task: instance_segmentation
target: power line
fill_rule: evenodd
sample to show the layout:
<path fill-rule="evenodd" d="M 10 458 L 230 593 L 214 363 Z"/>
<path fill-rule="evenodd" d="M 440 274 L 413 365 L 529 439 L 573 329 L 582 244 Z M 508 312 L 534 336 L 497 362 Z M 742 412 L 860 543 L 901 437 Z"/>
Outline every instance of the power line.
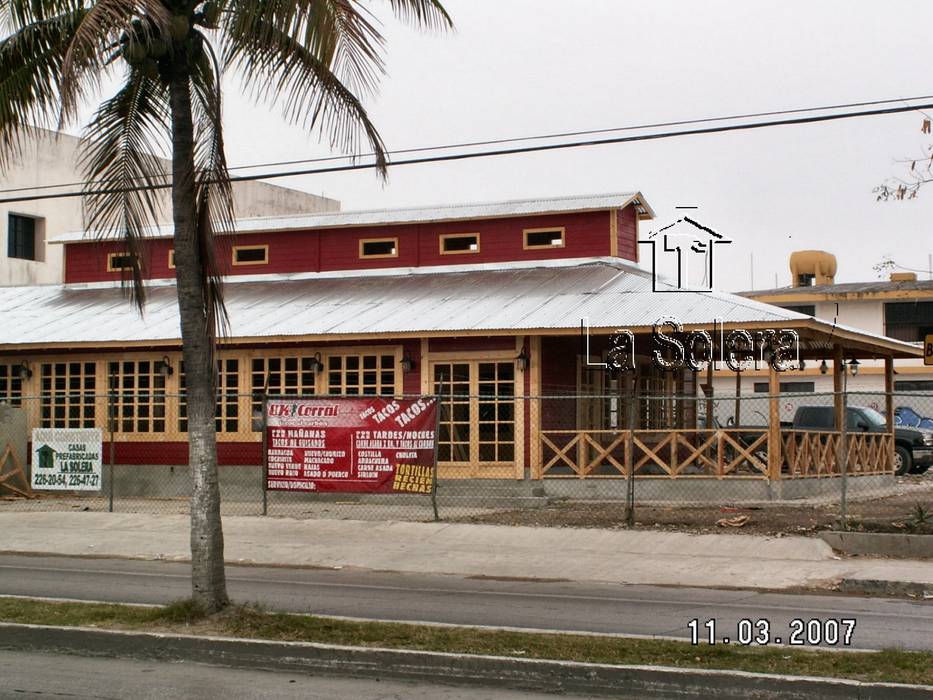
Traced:
<path fill-rule="evenodd" d="M 552 133 L 529 136 L 482 140 L 432 146 L 413 147 L 387 152 L 387 156 L 391 156 L 474 147 L 563 138 L 657 128 L 662 128 L 792 114 L 800 114 L 832 110 L 933 99 L 933 94 L 900 98 L 876 100 L 810 107 L 758 112 L 725 116 L 700 118 L 596 129 Z M 265 162 L 231 167 L 229 171 L 249 170 L 261 167 L 278 167 L 303 164 L 340 161 L 358 158 L 376 157 L 374 152 L 352 156 L 344 155 L 282 161 Z M 72 182 L 26 187 L 0 189 L 0 194 L 55 189 L 93 184 L 87 181 Z M 922 109 L 921 105 L 910 109 Z"/>
<path fill-rule="evenodd" d="M 802 117 L 766 121 L 705 127 L 692 129 L 560 143 L 421 157 L 389 162 L 388 167 L 394 167 L 520 154 L 663 139 L 685 136 L 719 133 L 783 126 L 817 123 L 846 119 L 902 113 L 922 109 L 933 109 L 933 103 Z M 234 176 L 230 178 L 230 182 L 238 182 L 273 179 L 285 177 L 355 171 L 376 168 L 375 163 L 353 163 L 344 165 L 289 171 L 281 171 Z M 17 197 L 0 199 L 0 204 L 130 192 L 134 191 L 167 189 L 171 187 L 170 182 L 139 187 L 114 188 Z"/>

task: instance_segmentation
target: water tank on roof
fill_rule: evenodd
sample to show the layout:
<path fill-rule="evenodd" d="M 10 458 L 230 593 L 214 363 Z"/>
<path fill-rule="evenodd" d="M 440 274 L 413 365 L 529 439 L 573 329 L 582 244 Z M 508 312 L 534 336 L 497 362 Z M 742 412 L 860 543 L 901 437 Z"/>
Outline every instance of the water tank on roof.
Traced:
<path fill-rule="evenodd" d="M 790 257 L 789 264 L 794 287 L 817 285 L 832 284 L 837 270 L 836 256 L 828 252 L 818 250 L 794 251 Z"/>

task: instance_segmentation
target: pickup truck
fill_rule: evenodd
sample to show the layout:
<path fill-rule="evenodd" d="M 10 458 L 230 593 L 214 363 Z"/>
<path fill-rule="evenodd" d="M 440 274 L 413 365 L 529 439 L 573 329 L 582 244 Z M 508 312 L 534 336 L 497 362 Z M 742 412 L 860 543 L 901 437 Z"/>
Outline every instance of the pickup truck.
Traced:
<path fill-rule="evenodd" d="M 895 442 L 895 473 L 900 476 L 910 472 L 923 473 L 933 464 L 933 432 L 916 428 L 896 425 L 894 430 Z M 834 406 L 800 406 L 796 411 L 793 422 L 793 428 L 799 430 L 834 430 Z M 857 406 L 847 406 L 847 430 L 851 432 L 887 432 L 886 418 L 873 408 Z"/>

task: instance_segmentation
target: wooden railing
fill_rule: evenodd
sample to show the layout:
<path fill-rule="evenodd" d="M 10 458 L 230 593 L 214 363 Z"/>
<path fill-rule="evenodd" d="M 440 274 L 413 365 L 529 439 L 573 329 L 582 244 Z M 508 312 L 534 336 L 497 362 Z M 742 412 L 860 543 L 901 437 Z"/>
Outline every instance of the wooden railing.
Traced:
<path fill-rule="evenodd" d="M 841 434 L 836 431 L 802 431 L 782 431 L 781 439 L 783 452 L 784 478 L 839 476 Z M 848 456 L 847 461 L 847 474 L 854 475 L 893 473 L 894 444 L 892 434 L 883 433 L 849 432 L 846 439 Z"/>
<path fill-rule="evenodd" d="M 769 478 L 769 452 L 771 448 L 768 431 L 762 428 L 721 428 L 714 429 L 639 430 L 633 431 L 603 430 L 543 430 L 540 435 L 540 463 L 534 471 L 536 478 L 588 478 L 641 476 L 667 478 L 696 477 L 731 478 Z M 833 431 L 806 431 L 790 430 L 781 432 L 776 449 L 780 450 L 779 469 L 773 478 L 795 478 L 839 475 L 840 433 Z M 848 475 L 893 473 L 893 435 L 860 432 L 847 435 Z"/>
<path fill-rule="evenodd" d="M 768 474 L 768 432 L 761 429 L 733 429 L 716 429 L 639 430 L 633 431 L 598 430 L 546 430 L 541 432 L 541 475 L 545 477 L 624 477 L 630 474 L 671 478 L 695 476 L 717 477 L 740 476 L 763 478 Z"/>

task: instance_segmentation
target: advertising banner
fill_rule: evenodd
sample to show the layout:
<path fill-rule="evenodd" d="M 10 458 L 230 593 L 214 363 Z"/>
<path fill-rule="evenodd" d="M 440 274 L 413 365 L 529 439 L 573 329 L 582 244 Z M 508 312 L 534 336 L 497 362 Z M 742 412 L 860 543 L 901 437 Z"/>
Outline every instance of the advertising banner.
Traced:
<path fill-rule="evenodd" d="M 434 398 L 399 399 L 375 397 L 328 397 L 324 398 L 276 398 L 267 400 L 266 445 L 266 489 L 276 491 L 401 493 L 431 494 L 432 490 L 436 442 L 437 403 Z"/>
<path fill-rule="evenodd" d="M 35 428 L 32 434 L 32 454 L 31 487 L 35 490 L 63 490 L 67 491 L 84 490 L 97 491 L 101 489 L 102 457 L 102 434 L 100 429 L 85 429 Z"/>

